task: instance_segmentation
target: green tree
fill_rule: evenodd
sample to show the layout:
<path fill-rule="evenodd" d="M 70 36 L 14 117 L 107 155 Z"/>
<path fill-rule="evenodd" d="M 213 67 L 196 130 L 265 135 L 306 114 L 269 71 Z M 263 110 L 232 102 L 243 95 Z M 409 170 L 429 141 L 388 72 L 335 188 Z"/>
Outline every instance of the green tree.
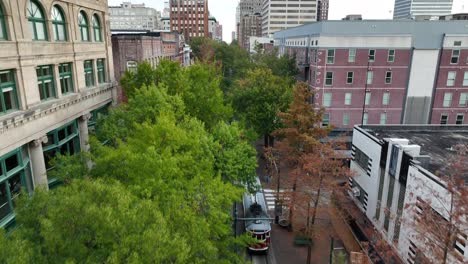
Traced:
<path fill-rule="evenodd" d="M 228 124 L 223 122 L 221 122 L 214 128 L 212 133 L 215 141 L 217 144 L 214 153 L 216 161 L 215 167 L 219 170 L 224 181 L 229 182 L 237 182 L 249 185 L 251 186 L 256 183 L 255 179 L 257 163 L 256 160 L 256 150 L 246 139 L 245 131 L 241 128 L 239 123 Z"/>
<path fill-rule="evenodd" d="M 183 263 L 188 263 L 189 251 L 186 240 L 178 235 L 171 233 L 156 204 L 150 201 L 141 199 L 130 193 L 124 185 L 116 182 L 77 180 L 66 187 L 47 192 L 39 190 L 30 198 L 23 199 L 17 211 L 17 222 L 19 227 L 10 234 L 6 239 L 2 235 L 1 261 L 9 263 Z M 12 253 L 12 246 L 18 247 Z"/>
<path fill-rule="evenodd" d="M 126 71 L 121 78 L 120 83 L 124 91 L 126 96 L 129 98 L 133 96 L 135 92 L 135 90 L 140 88 L 140 87 L 153 85 L 155 81 L 155 72 L 153 68 L 147 61 L 138 64 L 136 72 L 130 71 Z"/>
<path fill-rule="evenodd" d="M 271 70 L 273 74 L 279 76 L 287 78 L 292 82 L 294 82 L 296 77 L 299 73 L 297 66 L 296 60 L 294 56 L 284 55 L 280 56 L 277 48 L 272 49 L 268 50 L 262 49 L 260 45 L 255 47 L 256 53 L 252 55 L 252 59 L 256 67 L 266 68 Z"/>
<path fill-rule="evenodd" d="M 279 77 L 272 74 L 271 70 L 265 69 L 257 69 L 248 72 L 246 78 L 238 81 L 233 91 L 232 99 L 233 105 L 239 118 L 243 119 L 248 127 L 250 127 L 259 135 L 264 135 L 265 139 L 265 146 L 272 143 L 271 133 L 282 126 L 280 120 L 277 116 L 277 112 L 286 111 L 292 99 L 292 89 L 288 81 L 284 78 Z"/>

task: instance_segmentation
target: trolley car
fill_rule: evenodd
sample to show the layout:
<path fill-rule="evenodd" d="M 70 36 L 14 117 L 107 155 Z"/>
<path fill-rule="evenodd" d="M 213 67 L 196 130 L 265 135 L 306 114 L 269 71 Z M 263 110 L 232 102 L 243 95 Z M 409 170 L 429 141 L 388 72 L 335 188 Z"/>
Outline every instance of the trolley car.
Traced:
<path fill-rule="evenodd" d="M 248 247 L 249 250 L 255 252 L 265 252 L 269 249 L 270 243 L 271 228 L 269 215 L 267 213 L 267 209 L 265 200 L 264 195 L 262 191 L 258 191 L 254 194 L 244 193 L 243 199 L 243 203 L 245 222 L 245 228 L 246 232 L 250 233 L 252 237 L 257 239 L 259 241 L 257 243 L 251 244 Z"/>

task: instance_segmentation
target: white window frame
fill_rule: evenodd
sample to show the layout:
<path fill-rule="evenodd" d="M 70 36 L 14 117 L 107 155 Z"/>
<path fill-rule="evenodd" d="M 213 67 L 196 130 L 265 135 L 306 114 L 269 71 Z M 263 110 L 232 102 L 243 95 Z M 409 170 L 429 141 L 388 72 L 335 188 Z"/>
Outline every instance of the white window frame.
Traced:
<path fill-rule="evenodd" d="M 380 116 L 380 125 L 385 125 L 387 122 L 387 113 L 381 113 Z"/>
<path fill-rule="evenodd" d="M 370 105 L 371 99 L 371 92 L 366 92 L 365 97 L 365 105 Z"/>
<path fill-rule="evenodd" d="M 449 71 L 447 74 L 447 79 L 446 86 L 454 86 L 455 84 L 457 72 L 455 71 Z"/>
<path fill-rule="evenodd" d="M 350 71 L 352 72 L 347 72 L 346 83 L 347 84 L 353 84 L 354 78 L 354 72 Z M 349 82 L 349 79 L 351 79 L 351 82 Z M 351 77 L 350 75 L 351 73 Z"/>
<path fill-rule="evenodd" d="M 450 63 L 453 64 L 457 64 L 459 63 L 460 51 L 459 49 L 456 49 L 452 50 L 452 51 Z M 456 55 L 454 54 L 457 53 Z M 455 63 L 454 61 L 455 59 Z"/>
<path fill-rule="evenodd" d="M 458 125 L 462 125 L 464 122 L 464 114 L 463 113 L 459 113 L 456 115 L 456 124 Z M 457 123 L 459 120 L 458 121 L 459 116 L 463 117 L 461 118 L 461 122 L 462 123 L 458 124 Z"/>
<path fill-rule="evenodd" d="M 440 117 L 440 124 L 442 125 L 447 124 L 448 124 L 449 116 L 450 115 L 446 113 L 442 113 Z M 445 118 L 445 123 L 443 124 L 442 122 L 444 116 Z"/>
<path fill-rule="evenodd" d="M 367 84 L 371 84 L 373 83 L 374 73 L 373 71 L 367 71 L 366 82 Z"/>
<path fill-rule="evenodd" d="M 464 75 L 462 86 L 468 86 L 468 71 L 466 71 L 465 70 Z"/>
<path fill-rule="evenodd" d="M 450 107 L 452 105 L 453 93 L 451 92 L 445 92 L 444 94 L 443 103 L 443 107 Z"/>
<path fill-rule="evenodd" d="M 333 82 L 334 72 L 327 72 L 325 74 L 325 81 L 324 85 L 327 86 L 332 86 L 333 84 Z M 331 83 L 329 84 L 327 84 L 327 80 L 331 80 Z M 327 78 L 329 77 L 327 75 L 330 73 L 331 73 L 331 78 Z"/>
<path fill-rule="evenodd" d="M 385 76 L 385 84 L 391 84 L 392 82 L 393 76 L 392 71 L 386 71 Z M 389 78 L 389 82 L 388 80 Z"/>
<path fill-rule="evenodd" d="M 323 95 L 323 100 L 322 105 L 325 107 L 330 107 L 332 103 L 332 93 L 330 92 L 325 92 Z"/>
<path fill-rule="evenodd" d="M 355 49 L 349 49 L 348 52 L 348 62 L 355 62 L 356 58 L 356 56 L 357 50 Z"/>
<path fill-rule="evenodd" d="M 352 103 L 352 93 L 345 93 L 345 96 L 344 105 L 351 105 Z"/>
<path fill-rule="evenodd" d="M 394 49 L 390 49 L 389 51 L 388 49 L 387 62 L 394 62 L 395 60 L 396 55 L 395 57 L 396 51 Z M 391 54 L 392 53 L 394 54 Z"/>
<path fill-rule="evenodd" d="M 327 53 L 326 64 L 334 64 L 335 60 L 335 57 L 336 53 L 335 49 L 327 49 Z M 333 52 L 333 54 L 331 57 L 330 52 Z M 330 62 L 329 63 L 329 58 L 332 61 Z"/>
<path fill-rule="evenodd" d="M 390 92 L 384 92 L 383 96 L 382 97 L 382 105 L 389 105 L 390 101 Z"/>
<path fill-rule="evenodd" d="M 464 92 L 466 93 L 460 93 L 459 106 L 464 107 L 462 106 L 467 106 L 468 100 L 468 92 Z"/>
<path fill-rule="evenodd" d="M 347 126 L 348 124 L 349 126 L 349 122 L 350 120 L 349 115 L 348 113 L 344 113 L 343 116 L 343 125 Z"/>
<path fill-rule="evenodd" d="M 376 54 L 376 50 L 374 49 L 369 49 L 368 56 L 368 61 L 371 62 L 375 62 Z M 371 54 L 372 52 L 372 55 Z M 372 57 L 372 60 L 371 58 Z"/>

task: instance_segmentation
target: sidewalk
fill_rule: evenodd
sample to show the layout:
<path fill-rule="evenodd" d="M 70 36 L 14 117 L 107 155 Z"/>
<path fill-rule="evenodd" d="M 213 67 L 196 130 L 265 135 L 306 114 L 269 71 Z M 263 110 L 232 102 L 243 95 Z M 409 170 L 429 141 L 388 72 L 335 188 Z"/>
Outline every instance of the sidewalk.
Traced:
<path fill-rule="evenodd" d="M 307 258 L 307 246 L 298 246 L 294 244 L 294 233 L 273 223 L 272 226 L 272 236 L 271 234 L 272 247 L 276 260 L 278 264 L 306 264 Z M 313 243 L 311 255 L 311 263 L 316 264 L 328 264 L 329 260 L 331 245 L 331 236 L 336 238 L 337 236 L 332 225 L 327 211 L 318 215 L 318 219 L 315 226 L 319 237 L 313 239 Z M 263 142 L 258 142 L 256 145 L 258 156 L 258 163 L 257 174 L 261 181 L 264 188 L 275 189 L 276 183 L 265 183 L 265 160 L 261 158 L 263 151 Z M 282 167 L 281 170 L 281 179 L 286 179 L 287 175 L 287 169 Z M 269 210 L 269 214 L 274 218 L 274 210 Z"/>

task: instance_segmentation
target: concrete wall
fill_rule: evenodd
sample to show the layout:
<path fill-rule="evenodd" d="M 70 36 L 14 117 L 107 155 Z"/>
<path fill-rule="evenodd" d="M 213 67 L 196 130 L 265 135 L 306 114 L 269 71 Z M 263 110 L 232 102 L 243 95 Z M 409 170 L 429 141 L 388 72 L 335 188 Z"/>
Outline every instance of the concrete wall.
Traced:
<path fill-rule="evenodd" d="M 34 140 L 40 138 L 50 131 L 62 125 L 72 121 L 112 101 L 115 97 L 115 83 L 112 54 L 109 30 L 109 17 L 107 13 L 107 1 L 81 0 L 58 1 L 46 0 L 38 1 L 42 6 L 46 20 L 48 41 L 32 41 L 29 24 L 26 16 L 27 0 L 3 1 L 9 40 L 0 42 L 0 71 L 7 70 L 13 70 L 14 72 L 19 104 L 19 110 L 0 115 L 0 156 L 25 145 Z M 36 71 L 36 67 L 43 65 L 53 65 L 56 98 L 40 101 Z M 68 40 L 59 42 L 54 41 L 51 19 L 50 15 L 53 5 L 59 5 L 64 13 Z M 61 94 L 58 72 L 59 63 L 71 63 L 73 76 L 73 92 L 65 95 Z M 78 14 L 81 10 L 87 14 L 89 22 L 90 42 L 81 42 L 78 26 Z M 94 66 L 95 86 L 89 88 L 85 87 L 83 62 L 87 60 L 93 60 Z M 92 27 L 92 15 L 99 15 L 101 26 L 102 42 L 95 42 Z M 98 85 L 96 63 L 96 59 L 105 59 L 106 82 Z"/>

